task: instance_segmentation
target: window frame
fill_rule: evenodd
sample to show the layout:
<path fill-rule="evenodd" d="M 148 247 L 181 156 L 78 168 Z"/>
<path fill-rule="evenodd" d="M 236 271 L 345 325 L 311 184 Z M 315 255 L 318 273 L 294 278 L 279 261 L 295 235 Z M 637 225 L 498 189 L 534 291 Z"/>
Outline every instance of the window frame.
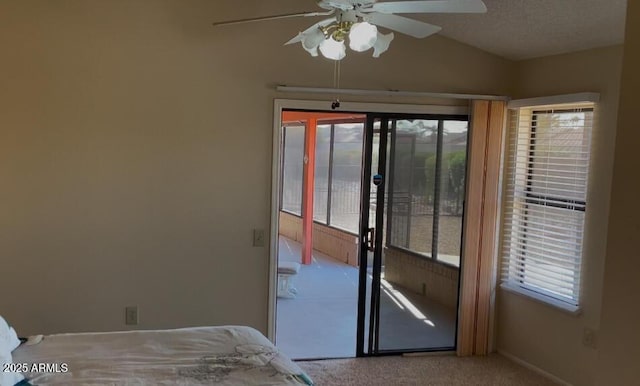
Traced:
<path fill-rule="evenodd" d="M 284 197 L 284 186 L 286 178 L 284 172 L 285 168 L 287 132 L 289 127 L 303 127 L 303 141 L 302 158 L 304 161 L 304 144 L 306 140 L 307 132 L 307 124 L 305 123 L 304 125 L 294 124 L 286 124 L 282 126 L 281 151 L 282 155 L 280 159 L 280 168 L 282 175 L 279 186 L 279 209 L 280 211 L 294 216 L 301 217 L 303 208 L 303 200 L 301 199 L 300 202 L 299 212 L 297 213 L 285 208 Z M 300 194 L 301 198 L 303 194 L 301 187 Z"/>
<path fill-rule="evenodd" d="M 326 222 L 314 218 L 313 222 L 357 236 L 358 230 L 352 230 L 333 224 L 331 213 L 333 201 L 333 186 L 335 138 L 336 125 L 354 123 L 362 123 L 364 128 L 366 117 L 354 119 L 329 119 L 319 120 L 317 125 L 330 125 L 329 156 L 328 183 L 326 214 Z M 387 228 L 387 246 L 433 262 L 453 267 L 460 267 L 462 259 L 462 249 L 460 253 L 460 263 L 457 265 L 438 258 L 438 237 L 440 212 L 439 208 L 441 183 L 440 178 L 436 178 L 434 189 L 434 207 L 432 232 L 431 249 L 428 253 L 417 251 L 401 245 L 397 245 L 392 242 L 390 233 Z M 438 125 L 437 133 L 438 137 L 436 162 L 434 175 L 439 177 L 442 171 L 443 144 L 442 144 L 445 121 L 460 121 L 470 123 L 469 116 L 464 114 L 420 114 L 420 118 L 437 121 Z M 284 177 L 280 183 L 280 210 L 296 217 L 301 217 L 301 213 L 295 213 L 283 208 Z M 282 146 L 281 170 L 284 170 L 285 149 L 287 126 L 298 126 L 296 125 L 283 125 L 282 138 L 281 142 Z M 468 168 L 469 150 L 468 144 L 472 128 L 468 126 L 466 135 L 467 147 L 465 157 L 465 175 Z M 393 214 L 389 210 L 387 227 L 391 224 Z M 387 205 L 390 209 L 394 194 L 390 194 Z M 304 125 L 305 133 L 305 141 L 308 134 L 306 125 Z M 409 230 L 411 224 L 410 219 L 406 225 Z M 395 121 L 403 118 L 399 116 L 393 119 Z M 463 201 L 463 220 L 464 218 L 464 199 Z M 465 193 L 467 182 L 465 177 Z M 394 167 L 392 161 L 390 167 Z"/>
<path fill-rule="evenodd" d="M 593 115 L 594 109 L 593 107 L 584 107 L 586 108 L 570 109 L 540 110 L 536 109 L 532 110 L 531 122 L 531 134 L 529 140 L 529 161 L 527 169 L 527 175 L 528 177 L 525 204 L 531 204 L 532 198 L 538 200 L 537 204 L 542 205 L 556 207 L 556 208 L 586 212 L 586 200 L 578 200 L 549 195 L 545 196 L 533 193 L 532 192 L 531 175 L 530 171 L 534 169 L 534 164 L 536 141 L 537 115 L 542 114 L 552 114 L 578 112 L 591 112 Z M 548 201 L 563 202 L 567 205 L 557 204 L 553 204 Z M 585 196 L 588 189 L 588 185 L 587 184 L 585 191 Z M 552 200 L 548 200 L 551 196 Z M 569 203 L 574 204 L 574 205 L 569 205 Z M 581 207 L 576 205 L 577 204 L 581 205 Z M 591 129 L 593 132 L 593 125 Z"/>
<path fill-rule="evenodd" d="M 462 205 L 462 222 L 464 223 L 465 206 L 466 192 L 468 183 L 467 178 L 467 174 L 469 166 L 469 158 L 471 131 L 471 121 L 469 115 L 447 114 L 431 114 L 423 115 L 421 119 L 437 121 L 437 129 L 436 160 L 434 167 L 434 190 L 433 219 L 431 237 L 431 251 L 427 252 L 422 252 L 411 249 L 406 246 L 398 245 L 392 242 L 390 228 L 393 218 L 393 213 L 391 209 L 394 196 L 392 191 L 389 192 L 389 199 L 386 204 L 388 208 L 387 213 L 387 219 L 386 242 L 387 247 L 398 250 L 416 257 L 420 258 L 449 267 L 460 268 L 462 264 L 463 256 L 463 251 L 464 229 L 462 229 L 460 248 L 460 256 L 458 265 L 446 261 L 438 258 L 438 249 L 440 210 L 441 178 L 443 162 L 443 155 L 444 123 L 447 121 L 454 121 L 467 122 L 465 162 L 465 180 L 464 197 Z M 411 228 L 411 214 L 409 209 L 408 220 L 406 226 L 408 236 Z M 390 169 L 393 170 L 395 161 L 393 154 L 390 158 Z M 393 173 L 389 183 L 393 185 Z M 394 126 L 396 121 L 402 118 L 395 118 L 393 122 Z M 411 200 L 408 207 L 411 208 Z M 397 135 L 394 130 L 394 136 Z M 409 243 L 409 237 L 406 242 Z M 411 146 L 415 146 L 414 142 Z"/>
<path fill-rule="evenodd" d="M 523 109 L 531 113 L 531 121 L 529 125 L 529 137 L 526 169 L 517 167 L 517 165 L 505 165 L 504 171 L 505 177 L 510 173 L 516 174 L 518 169 L 526 175 L 526 183 L 521 201 L 524 206 L 522 218 L 524 222 L 525 234 L 516 237 L 526 246 L 526 237 L 528 214 L 530 205 L 539 205 L 584 213 L 580 227 L 582 235 L 579 248 L 579 264 L 576 294 L 570 301 L 546 288 L 535 286 L 525 282 L 525 273 L 514 274 L 503 268 L 500 278 L 500 287 L 510 292 L 525 296 L 534 300 L 572 314 L 577 315 L 581 313 L 584 302 L 582 291 L 584 287 L 583 274 L 585 263 L 585 235 L 587 228 L 587 205 L 589 201 L 588 194 L 591 187 L 591 182 L 589 178 L 592 169 L 591 160 L 594 149 L 593 138 L 596 127 L 595 117 L 597 108 L 598 94 L 587 93 L 536 99 L 514 101 L 509 104 L 509 109 L 517 111 L 517 118 L 516 131 L 521 124 L 520 121 Z M 584 112 L 591 113 L 591 119 L 590 124 L 585 123 L 582 129 L 583 133 L 589 129 L 588 158 L 586 164 L 586 179 L 584 187 L 584 201 L 564 196 L 558 196 L 553 193 L 545 195 L 535 193 L 531 179 L 535 167 L 537 115 L 555 113 L 570 113 L 572 112 Z M 514 237 L 505 227 L 501 227 L 501 266 L 509 267 L 509 260 L 513 258 L 510 245 Z M 503 180 L 505 192 L 502 205 L 503 217 L 506 221 L 509 197 L 515 207 L 515 192 L 520 189 L 515 183 L 506 178 Z M 505 158 L 515 157 L 515 148 L 510 145 L 510 141 L 505 141 Z M 519 132 L 512 133 L 508 132 L 508 136 L 515 136 L 515 147 L 517 147 Z M 543 103 L 527 105 L 527 101 L 539 101 Z M 578 96 L 590 96 L 579 100 L 570 100 Z M 509 192 L 508 184 L 513 184 L 513 192 Z M 512 220 L 518 217 L 511 212 L 510 215 Z M 550 100 L 562 103 L 545 103 Z M 507 125 L 507 130 L 512 130 L 511 125 Z M 520 258 L 525 262 L 527 258 Z M 523 273 L 526 268 L 520 269 Z M 575 275 L 571 280 L 576 280 Z"/>
<path fill-rule="evenodd" d="M 334 164 L 335 133 L 336 125 L 345 124 L 353 124 L 361 123 L 363 127 L 363 135 L 365 129 L 366 117 L 361 118 L 356 118 L 322 119 L 318 120 L 317 125 L 330 125 L 329 155 L 328 184 L 326 215 L 326 222 L 318 220 L 314 218 L 313 222 L 319 224 L 353 235 L 357 236 L 358 232 L 358 224 L 353 231 L 338 225 L 332 224 L 331 217 L 331 212 L 333 200 L 333 193 L 332 188 L 333 184 Z M 284 183 L 285 178 L 281 178 L 279 189 L 280 201 L 280 211 L 297 217 L 301 217 L 302 209 L 302 204 L 299 214 L 283 208 L 283 197 Z M 282 153 L 280 170 L 284 171 L 285 148 L 286 140 L 287 126 L 291 126 L 298 127 L 298 125 L 291 125 L 282 125 L 281 153 Z M 308 134 L 307 126 L 305 123 L 304 130 L 305 142 Z M 357 195 L 359 200 L 360 194 Z"/>
<path fill-rule="evenodd" d="M 325 221 L 319 220 L 315 218 L 315 207 L 314 205 L 313 218 L 313 222 L 321 225 L 330 226 L 331 212 L 331 188 L 333 173 L 333 161 L 334 145 L 333 145 L 335 129 L 335 124 L 333 121 L 327 122 L 328 121 L 319 120 L 316 127 L 325 126 L 329 126 L 329 155 L 328 160 L 327 183 L 327 198 L 326 209 L 324 215 Z M 318 164 L 317 157 L 316 157 L 316 168 Z M 318 147 L 316 142 L 316 151 Z M 317 142 L 317 132 L 316 134 L 316 140 Z M 317 174 L 315 174 L 315 178 L 317 178 Z M 314 194 L 314 201 L 316 198 Z"/>

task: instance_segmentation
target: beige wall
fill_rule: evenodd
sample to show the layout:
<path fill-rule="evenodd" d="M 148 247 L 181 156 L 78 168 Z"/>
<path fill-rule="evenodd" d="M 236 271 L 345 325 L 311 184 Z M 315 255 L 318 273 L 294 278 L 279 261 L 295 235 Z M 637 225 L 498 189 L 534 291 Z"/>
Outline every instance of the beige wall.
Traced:
<path fill-rule="evenodd" d="M 638 119 L 640 80 L 638 73 L 640 66 L 640 4 L 636 1 L 628 1 L 626 36 L 621 83 L 620 106 L 618 113 L 618 125 L 611 197 L 611 202 L 605 266 L 600 348 L 597 381 L 597 385 L 637 385 L 640 381 L 640 368 L 638 364 L 640 357 L 640 308 L 638 298 L 640 291 L 640 251 L 639 247 L 640 233 L 640 206 L 637 201 L 640 196 L 640 186 L 638 154 L 640 147 L 640 133 Z"/>
<path fill-rule="evenodd" d="M 1 279 L 0 313 L 15 325 L 21 334 L 124 329 L 124 306 L 140 306 L 140 329 L 231 323 L 251 325 L 266 331 L 267 321 L 268 248 L 252 248 L 252 228 L 268 229 L 270 214 L 272 114 L 275 84 L 332 87 L 333 63 L 320 58 L 311 58 L 301 47 L 280 45 L 310 23 L 309 19 L 275 21 L 214 30 L 210 21 L 301 10 L 299 2 L 292 0 L 274 2 L 246 1 L 240 8 L 235 1 L 175 0 L 0 1 L 0 239 Z M 512 63 L 467 46 L 437 36 L 422 41 L 398 35 L 388 52 L 377 61 L 364 54 L 352 54 L 342 64 L 342 87 L 357 88 L 508 94 Z"/>
<path fill-rule="evenodd" d="M 585 266 L 582 279 L 582 315 L 575 316 L 521 296 L 500 290 L 496 318 L 497 348 L 514 355 L 574 385 L 592 385 L 594 380 L 597 350 L 582 345 L 583 328 L 598 330 L 600 326 L 603 274 L 605 254 L 608 211 L 618 104 L 619 82 L 622 54 L 622 47 L 611 47 L 582 52 L 524 61 L 516 63 L 517 79 L 514 97 L 521 98 L 589 91 L 600 93 L 601 99 L 596 122 L 597 126 L 593 139 L 594 149 L 592 154 L 590 184 L 584 252 Z"/>
<path fill-rule="evenodd" d="M 210 21 L 302 10 L 295 0 L 273 2 L 249 1 L 239 8 L 233 1 L 173 0 L 0 1 L 0 263 L 0 313 L 16 326 L 21 334 L 124 329 L 124 305 L 140 305 L 140 329 L 240 322 L 266 331 L 268 250 L 251 247 L 252 228 L 269 228 L 272 108 L 275 84 L 332 87 L 333 64 L 327 60 L 310 58 L 300 47 L 279 45 L 309 24 L 309 20 L 284 20 L 215 30 Z M 606 225 L 622 48 L 610 48 L 513 63 L 438 36 L 420 41 L 398 35 L 387 53 L 377 61 L 364 54 L 352 54 L 342 64 L 342 87 L 450 92 L 510 94 L 525 97 L 594 90 L 602 94 L 600 122 L 590 203 L 583 315 L 574 317 L 515 295 L 500 292 L 497 317 L 498 347 L 577 385 L 592 385 L 597 352 L 581 345 L 583 327 L 599 329 L 601 312 L 599 384 L 624 384 L 632 378 L 630 361 L 638 357 L 637 308 L 628 311 L 629 297 L 638 293 L 636 274 L 639 207 L 629 204 L 639 196 L 633 161 L 639 145 L 633 117 L 637 77 L 630 69 L 638 67 L 638 23 L 629 22 L 636 34 L 628 42 L 613 188 L 603 306 L 600 310 L 603 276 Z M 520 82 L 511 89 L 515 76 Z"/>

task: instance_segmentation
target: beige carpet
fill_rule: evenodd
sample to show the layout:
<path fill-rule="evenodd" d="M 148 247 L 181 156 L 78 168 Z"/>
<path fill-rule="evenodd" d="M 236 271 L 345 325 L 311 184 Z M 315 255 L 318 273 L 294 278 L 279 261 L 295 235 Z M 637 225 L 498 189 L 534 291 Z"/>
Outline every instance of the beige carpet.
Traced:
<path fill-rule="evenodd" d="M 536 386 L 557 385 L 557 384 L 497 354 L 493 354 L 486 357 L 478 357 L 460 358 L 453 356 L 438 356 L 404 357 L 398 356 L 308 361 L 297 362 L 314 381 L 317 386 L 323 386 L 364 385 L 368 386 L 425 385 L 476 385 L 506 386 L 517 385 Z"/>

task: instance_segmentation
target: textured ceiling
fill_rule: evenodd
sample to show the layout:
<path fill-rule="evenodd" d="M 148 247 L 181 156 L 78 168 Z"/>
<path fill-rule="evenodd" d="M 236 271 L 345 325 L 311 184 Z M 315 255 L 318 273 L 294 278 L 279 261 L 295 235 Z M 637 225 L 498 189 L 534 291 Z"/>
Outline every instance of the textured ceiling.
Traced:
<path fill-rule="evenodd" d="M 485 14 L 466 14 L 410 15 L 408 16 L 442 26 L 441 35 L 448 37 L 509 59 L 518 60 L 570 52 L 623 43 L 626 0 L 484 0 L 489 12 Z"/>
<path fill-rule="evenodd" d="M 487 14 L 408 14 L 404 16 L 425 21 L 442 27 L 441 35 L 509 59 L 518 60 L 576 51 L 624 43 L 624 26 L 627 0 L 483 0 L 488 8 Z M 219 21 L 264 16 L 294 12 L 317 11 L 321 10 L 315 5 L 318 0 L 253 0 L 250 7 L 237 7 L 238 1 L 220 0 L 218 4 L 218 11 L 213 21 Z M 297 23 L 302 30 L 321 18 L 296 18 L 272 21 L 264 23 Z M 296 31 L 292 31 L 291 37 L 295 36 Z M 377 0 L 382 2 L 396 0 Z"/>

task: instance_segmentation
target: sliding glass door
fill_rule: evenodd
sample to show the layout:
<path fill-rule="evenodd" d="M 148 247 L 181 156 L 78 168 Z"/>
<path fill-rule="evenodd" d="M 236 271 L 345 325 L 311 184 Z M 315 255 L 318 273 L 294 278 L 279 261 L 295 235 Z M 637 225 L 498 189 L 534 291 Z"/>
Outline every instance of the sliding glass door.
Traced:
<path fill-rule="evenodd" d="M 376 114 L 369 114 L 366 123 L 360 225 L 360 273 L 357 355 L 372 355 L 397 352 L 452 350 L 456 345 L 456 334 L 466 170 L 468 127 L 467 116 Z"/>

